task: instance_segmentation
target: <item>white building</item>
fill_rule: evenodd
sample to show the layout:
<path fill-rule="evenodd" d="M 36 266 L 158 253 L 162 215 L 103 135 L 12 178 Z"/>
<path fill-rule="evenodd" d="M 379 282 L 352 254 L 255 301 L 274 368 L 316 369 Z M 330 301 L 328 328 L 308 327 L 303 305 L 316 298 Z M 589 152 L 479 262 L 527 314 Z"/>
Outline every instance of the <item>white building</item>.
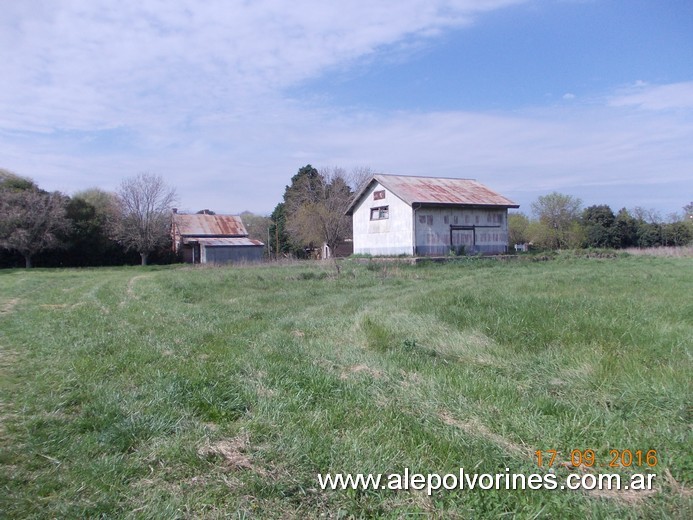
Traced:
<path fill-rule="evenodd" d="M 517 204 L 474 180 L 462 179 L 400 176 L 377 174 L 356 195 L 346 213 L 353 216 L 353 254 L 435 256 L 443 256 L 453 252 L 457 254 L 483 253 L 488 254 L 505 253 L 508 247 L 507 208 L 519 208 Z"/>

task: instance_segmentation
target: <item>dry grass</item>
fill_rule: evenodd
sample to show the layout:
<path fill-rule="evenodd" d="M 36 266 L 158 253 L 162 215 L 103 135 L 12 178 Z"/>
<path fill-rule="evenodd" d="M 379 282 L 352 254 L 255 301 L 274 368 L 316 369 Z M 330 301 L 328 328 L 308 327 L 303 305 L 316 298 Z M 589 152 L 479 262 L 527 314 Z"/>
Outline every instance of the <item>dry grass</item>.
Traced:
<path fill-rule="evenodd" d="M 7 300 L 0 302 L 0 314 L 7 314 L 13 311 L 14 307 L 18 304 L 20 300 L 17 298 L 12 298 Z"/>
<path fill-rule="evenodd" d="M 689 246 L 667 247 L 639 248 L 626 248 L 624 251 L 632 255 L 641 255 L 663 257 L 693 257 L 693 245 L 687 245 Z"/>
<path fill-rule="evenodd" d="M 231 439 L 225 439 L 207 443 L 198 449 L 198 455 L 204 458 L 210 458 L 221 457 L 230 469 L 239 470 L 248 470 L 262 476 L 267 474 L 264 468 L 255 463 L 249 453 L 249 449 L 250 441 L 247 433 L 243 433 Z"/>

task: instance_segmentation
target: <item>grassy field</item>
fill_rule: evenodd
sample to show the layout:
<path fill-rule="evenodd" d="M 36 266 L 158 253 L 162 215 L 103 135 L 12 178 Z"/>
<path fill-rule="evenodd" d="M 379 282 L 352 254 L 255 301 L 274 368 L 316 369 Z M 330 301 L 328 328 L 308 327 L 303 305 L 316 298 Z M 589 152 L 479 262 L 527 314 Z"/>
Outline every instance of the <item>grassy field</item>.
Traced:
<path fill-rule="evenodd" d="M 561 258 L 547 262 L 471 260 L 445 265 L 365 265 L 343 261 L 339 275 L 332 264 L 193 269 L 188 267 L 0 271 L 0 518 L 342 518 L 419 516 L 467 518 L 692 518 L 691 493 L 691 348 L 693 344 L 693 258 L 620 257 L 608 259 Z M 554 470 L 561 478 L 574 470 L 558 463 L 569 461 L 571 450 L 595 450 L 598 465 L 610 462 L 609 450 L 657 450 L 658 465 L 589 469 L 584 472 L 656 473 L 655 491 L 463 491 L 319 490 L 316 475 L 321 472 L 426 473 L 505 473 L 546 473 L 548 468 L 537 468 L 536 450 L 559 450 Z"/>

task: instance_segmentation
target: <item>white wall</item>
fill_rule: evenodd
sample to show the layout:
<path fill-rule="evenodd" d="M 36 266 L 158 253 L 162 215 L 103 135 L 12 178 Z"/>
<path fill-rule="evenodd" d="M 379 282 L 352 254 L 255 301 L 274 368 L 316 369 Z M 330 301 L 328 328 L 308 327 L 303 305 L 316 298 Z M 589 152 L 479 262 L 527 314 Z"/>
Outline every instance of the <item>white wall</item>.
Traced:
<path fill-rule="evenodd" d="M 360 205 L 353 212 L 353 236 L 354 254 L 391 255 L 413 255 L 412 208 L 377 182 L 363 195 Z M 389 210 L 389 218 L 380 220 L 371 220 L 371 209 L 386 206 Z M 374 200 L 375 191 L 385 191 L 385 198 Z"/>
<path fill-rule="evenodd" d="M 396 255 L 428 255 L 445 256 L 453 249 L 464 246 L 464 253 L 469 254 L 478 252 L 489 253 L 502 253 L 507 251 L 507 208 L 473 208 L 420 206 L 415 204 L 413 208 L 377 182 L 365 192 L 360 204 L 353 213 L 353 234 L 354 254 L 368 254 L 381 256 Z M 386 206 L 389 210 L 389 219 L 371 220 L 371 209 Z M 374 200 L 374 192 L 385 191 L 385 198 Z M 451 243 L 451 227 L 475 228 L 464 230 L 453 230 Z M 414 233 L 416 238 L 416 250 L 414 246 Z"/>

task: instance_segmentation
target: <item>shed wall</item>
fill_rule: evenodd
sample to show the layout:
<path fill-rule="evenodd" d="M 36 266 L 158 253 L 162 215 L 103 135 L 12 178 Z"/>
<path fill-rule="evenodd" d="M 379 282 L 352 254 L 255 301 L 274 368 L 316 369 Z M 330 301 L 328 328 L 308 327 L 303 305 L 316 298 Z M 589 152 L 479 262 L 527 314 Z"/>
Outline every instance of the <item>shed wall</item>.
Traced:
<path fill-rule="evenodd" d="M 258 262 L 263 260 L 263 246 L 202 246 L 202 263 L 227 263 L 250 262 Z"/>
<path fill-rule="evenodd" d="M 458 253 L 479 253 L 494 254 L 506 252 L 508 236 L 507 229 L 507 208 L 498 209 L 447 207 L 431 207 L 424 206 L 416 209 L 414 219 L 416 242 L 416 255 L 429 256 L 436 256 L 447 255 L 452 250 Z"/>

